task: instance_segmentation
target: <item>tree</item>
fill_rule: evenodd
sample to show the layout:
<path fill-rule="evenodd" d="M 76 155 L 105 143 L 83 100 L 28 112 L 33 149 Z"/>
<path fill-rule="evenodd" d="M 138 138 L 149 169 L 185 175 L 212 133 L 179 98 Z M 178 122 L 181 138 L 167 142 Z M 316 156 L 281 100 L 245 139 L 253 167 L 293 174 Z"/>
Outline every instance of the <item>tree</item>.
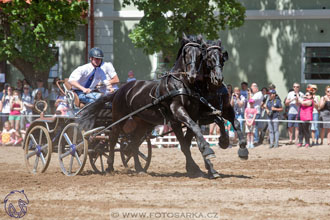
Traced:
<path fill-rule="evenodd" d="M 84 23 L 83 13 L 87 10 L 89 4 L 85 1 L 75 0 L 40 0 L 36 1 L 26 0 L 2 0 L 0 3 L 0 60 L 7 60 L 21 72 L 23 76 L 32 82 L 36 82 L 36 79 L 40 79 L 47 80 L 50 68 L 54 65 L 56 61 L 54 52 L 55 40 L 64 39 L 70 39 L 74 37 L 78 25 Z"/>
<path fill-rule="evenodd" d="M 200 0 L 123 0 L 123 7 L 133 4 L 140 10 L 144 12 L 144 16 L 129 35 L 130 38 L 136 47 L 143 48 L 144 52 L 148 54 L 152 54 L 156 52 L 162 51 L 165 56 L 172 56 L 177 49 L 178 38 L 180 39 L 183 32 L 187 34 L 202 34 L 211 40 L 218 38 L 220 30 L 230 29 L 243 25 L 245 16 L 245 8 L 236 0 L 214 0 L 212 1 Z"/>

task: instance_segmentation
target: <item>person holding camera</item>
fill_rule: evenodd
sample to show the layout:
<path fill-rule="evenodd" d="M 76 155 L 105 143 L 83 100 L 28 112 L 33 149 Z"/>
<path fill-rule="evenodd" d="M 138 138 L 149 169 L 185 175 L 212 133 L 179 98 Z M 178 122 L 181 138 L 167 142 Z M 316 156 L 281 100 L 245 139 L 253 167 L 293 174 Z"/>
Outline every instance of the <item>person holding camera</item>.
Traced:
<path fill-rule="evenodd" d="M 289 122 L 292 120 L 296 120 L 298 115 L 299 105 L 298 100 L 303 100 L 304 95 L 301 91 L 300 93 L 300 84 L 298 83 L 294 83 L 293 86 L 293 91 L 289 92 L 285 101 L 285 105 L 289 107 L 288 114 L 288 120 L 289 120 L 288 124 L 289 140 L 289 144 L 292 145 L 293 143 L 293 134 L 295 131 L 295 144 L 298 144 L 299 131 L 297 122 Z"/>
<path fill-rule="evenodd" d="M 279 147 L 279 119 L 280 113 L 283 109 L 282 104 L 280 99 L 276 94 L 276 90 L 272 89 L 270 90 L 269 91 L 269 98 L 265 106 L 266 106 L 265 110 L 268 118 L 269 119 L 268 123 L 268 127 L 270 140 L 270 147 L 268 148 L 275 148 Z"/>
<path fill-rule="evenodd" d="M 5 84 L 5 86 L 3 92 L 3 96 L 1 100 L 0 108 L 1 114 L 1 122 L 2 120 L 1 127 L 3 126 L 4 122 L 8 121 L 8 119 L 10 111 L 10 102 L 12 98 L 13 94 L 13 90 L 10 84 Z"/>
<path fill-rule="evenodd" d="M 235 114 L 235 118 L 239 121 L 240 125 L 240 128 L 243 132 L 243 125 L 244 113 L 246 102 L 245 96 L 241 95 L 239 87 L 234 87 L 233 93 L 231 99 L 231 106 L 233 106 Z"/>

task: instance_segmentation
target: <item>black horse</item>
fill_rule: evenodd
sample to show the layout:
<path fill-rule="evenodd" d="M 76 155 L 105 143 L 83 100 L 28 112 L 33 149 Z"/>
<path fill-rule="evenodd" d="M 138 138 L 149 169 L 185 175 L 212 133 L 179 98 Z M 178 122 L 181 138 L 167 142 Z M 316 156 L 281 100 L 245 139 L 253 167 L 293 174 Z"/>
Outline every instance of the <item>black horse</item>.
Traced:
<path fill-rule="evenodd" d="M 180 124 L 181 129 L 182 122 L 195 135 L 198 146 L 205 160 L 209 174 L 215 174 L 210 177 L 217 177 L 217 173 L 213 169 L 210 159 L 215 157 L 214 152 L 204 138 L 200 128 L 196 121 L 199 116 L 200 99 L 200 94 L 196 92 L 196 86 L 195 81 L 200 79 L 203 62 L 203 50 L 201 42 L 202 40 L 201 36 L 188 38 L 184 36 L 180 50 L 179 50 L 176 62 L 171 72 L 164 75 L 160 81 L 143 81 L 139 80 L 125 84 L 113 94 L 101 98 L 94 103 L 85 108 L 80 119 L 80 123 L 84 128 L 86 124 L 92 126 L 98 110 L 107 102 L 112 102 L 112 117 L 113 123 L 131 113 L 137 111 L 132 117 L 119 123 L 113 127 L 110 133 L 110 158 L 114 158 L 114 148 L 118 138 L 119 134 L 125 134 L 130 136 L 129 146 L 127 148 L 131 150 L 135 164 L 135 170 L 138 172 L 143 172 L 138 156 L 138 148 L 142 142 L 144 136 L 152 131 L 155 126 L 164 124 L 164 120 L 170 121 L 173 124 Z M 189 175 L 201 175 L 202 173 L 197 165 L 189 154 L 183 149 L 186 159 L 186 169 Z M 113 169 L 113 161 L 110 161 L 109 168 L 111 172 Z M 179 136 L 179 129 L 173 129 L 177 136 Z M 151 106 L 143 111 L 138 111 L 145 106 Z M 184 145 L 180 140 L 180 145 Z M 153 103 L 152 107 L 149 103 Z"/>
<path fill-rule="evenodd" d="M 225 130 L 223 119 L 227 119 L 232 123 L 234 128 L 238 135 L 240 148 L 239 147 L 238 154 L 241 159 L 248 159 L 248 151 L 246 148 L 246 140 L 240 128 L 239 122 L 235 118 L 234 108 L 231 106 L 227 90 L 223 82 L 224 78 L 222 72 L 225 61 L 228 60 L 228 54 L 221 46 L 221 40 L 217 40 L 215 41 L 202 42 L 204 52 L 203 63 L 199 79 L 195 83 L 196 87 L 195 88 L 200 95 L 200 103 L 198 121 L 200 125 L 207 125 L 214 122 L 220 127 L 221 134 L 219 138 L 219 146 L 225 150 L 229 145 L 229 138 Z M 200 173 L 200 170 L 191 157 L 190 146 L 194 134 L 192 130 L 188 129 L 184 135 L 180 123 L 173 121 L 171 125 L 181 146 L 181 149 L 187 158 L 186 165 L 192 173 Z M 213 169 L 212 164 L 208 159 L 204 159 L 205 166 L 208 171 L 209 176 L 213 177 L 217 177 L 220 175 Z"/>
<path fill-rule="evenodd" d="M 224 78 L 222 74 L 224 64 L 228 59 L 228 54 L 221 46 L 221 40 L 203 42 L 206 51 L 203 64 L 203 74 L 202 81 L 196 81 L 198 91 L 201 96 L 201 100 L 200 113 L 199 123 L 202 125 L 206 125 L 215 122 L 220 128 L 219 146 L 225 150 L 229 145 L 229 138 L 225 130 L 224 121 L 223 119 L 230 121 L 238 135 L 239 141 L 239 147 L 238 154 L 241 159 L 248 159 L 248 151 L 246 148 L 246 140 L 244 135 L 241 130 L 239 122 L 235 117 L 234 109 L 230 104 L 230 99 L 226 87 L 223 83 Z M 187 133 L 185 138 L 188 146 L 190 146 L 192 135 L 191 133 Z"/>

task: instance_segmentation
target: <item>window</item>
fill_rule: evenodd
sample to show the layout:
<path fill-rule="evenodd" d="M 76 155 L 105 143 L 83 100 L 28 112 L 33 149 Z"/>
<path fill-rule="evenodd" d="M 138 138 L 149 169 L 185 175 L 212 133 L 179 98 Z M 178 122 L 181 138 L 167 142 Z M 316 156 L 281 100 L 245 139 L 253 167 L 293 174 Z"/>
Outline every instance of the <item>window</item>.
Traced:
<path fill-rule="evenodd" d="M 330 84 L 330 43 L 303 43 L 302 46 L 302 83 L 309 83 Z"/>

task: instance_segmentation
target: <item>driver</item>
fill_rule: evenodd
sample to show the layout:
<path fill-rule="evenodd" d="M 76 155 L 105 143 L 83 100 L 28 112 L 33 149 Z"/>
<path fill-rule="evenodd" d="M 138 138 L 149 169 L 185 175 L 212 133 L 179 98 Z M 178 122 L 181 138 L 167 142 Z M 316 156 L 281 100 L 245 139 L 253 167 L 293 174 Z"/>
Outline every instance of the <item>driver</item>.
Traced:
<path fill-rule="evenodd" d="M 93 102 L 101 96 L 102 94 L 112 92 L 118 89 L 117 83 L 119 83 L 119 79 L 115 70 L 112 63 L 103 61 L 104 56 L 103 52 L 100 48 L 94 47 L 89 52 L 89 57 L 90 63 L 80 66 L 73 71 L 70 76 L 68 81 L 72 87 L 73 91 L 78 95 L 80 102 L 87 104 Z"/>

